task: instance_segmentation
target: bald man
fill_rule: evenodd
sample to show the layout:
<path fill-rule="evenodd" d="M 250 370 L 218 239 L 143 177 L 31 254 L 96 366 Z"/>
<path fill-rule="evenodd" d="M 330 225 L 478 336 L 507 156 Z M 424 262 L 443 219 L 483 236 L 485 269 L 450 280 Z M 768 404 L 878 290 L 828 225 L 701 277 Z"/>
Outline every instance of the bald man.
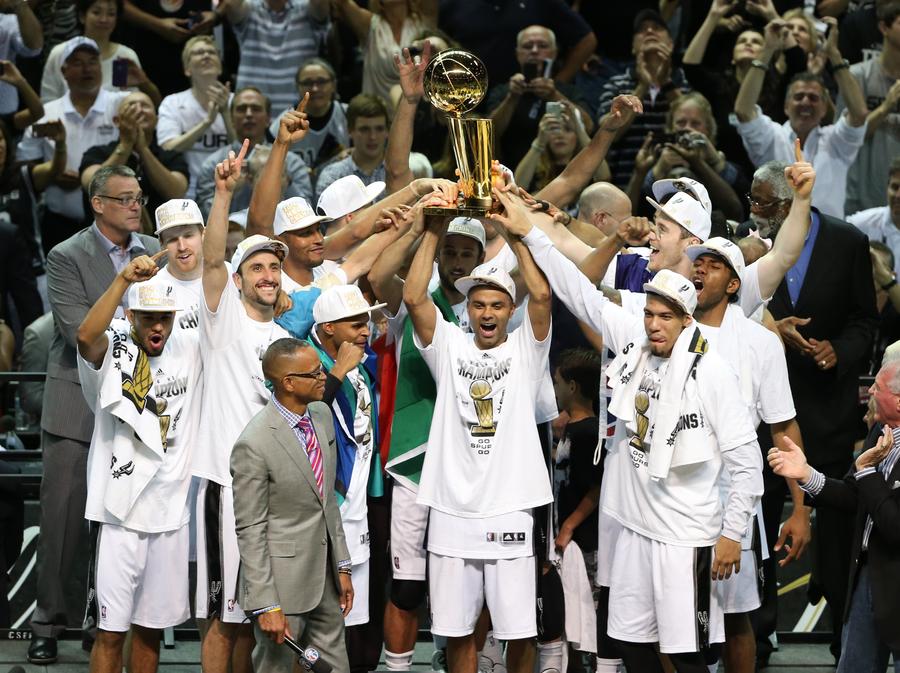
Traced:
<path fill-rule="evenodd" d="M 239 603 L 254 623 L 256 646 L 253 652 L 253 670 L 280 673 L 291 673 L 294 661 L 291 650 L 281 646 L 286 635 L 307 646 L 313 645 L 335 673 L 349 673 L 349 666 L 344 638 L 344 619 L 353 605 L 350 559 L 333 487 L 336 463 L 334 429 L 330 408 L 321 402 L 327 377 L 315 351 L 308 343 L 291 338 L 280 338 L 268 346 L 262 364 L 267 387 L 273 394 L 268 404 L 249 423 L 232 449 L 230 466 L 233 479 L 235 521 L 241 562 Z"/>

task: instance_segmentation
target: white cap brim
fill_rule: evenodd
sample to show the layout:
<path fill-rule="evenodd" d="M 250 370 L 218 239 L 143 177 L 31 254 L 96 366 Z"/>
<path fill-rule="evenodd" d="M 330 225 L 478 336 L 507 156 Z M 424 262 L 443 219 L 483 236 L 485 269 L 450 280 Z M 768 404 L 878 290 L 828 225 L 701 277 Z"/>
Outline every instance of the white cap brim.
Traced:
<path fill-rule="evenodd" d="M 330 316 L 317 321 L 316 324 L 322 324 L 331 322 L 335 322 L 356 316 L 358 315 L 369 314 L 374 311 L 387 306 L 387 303 L 383 302 L 370 305 L 366 310 L 362 311 L 349 313 L 345 315 Z"/>
<path fill-rule="evenodd" d="M 288 255 L 288 246 L 282 242 L 274 239 L 268 239 L 267 241 L 258 243 L 251 246 L 242 254 L 236 264 L 234 262 L 234 257 L 232 257 L 232 271 L 237 273 L 241 264 L 248 260 L 250 257 L 259 252 L 270 252 L 277 255 L 281 253 L 280 257 L 282 260 Z"/>
<path fill-rule="evenodd" d="M 510 289 L 495 279 L 483 276 L 466 276 L 457 280 L 454 284 L 457 290 L 464 295 L 468 296 L 468 293 L 474 288 L 480 286 L 489 286 L 502 291 L 509 295 L 515 302 L 515 298 Z"/>
<path fill-rule="evenodd" d="M 667 292 L 649 282 L 643 284 L 643 289 L 646 294 L 653 294 L 664 298 L 679 306 L 686 314 L 691 315 L 692 311 L 686 306 L 681 298 L 677 294 Z"/>
<path fill-rule="evenodd" d="M 314 215 L 303 218 L 296 223 L 280 230 L 275 234 L 277 235 L 288 232 L 302 230 L 323 222 L 330 222 L 333 218 L 326 216 Z"/>

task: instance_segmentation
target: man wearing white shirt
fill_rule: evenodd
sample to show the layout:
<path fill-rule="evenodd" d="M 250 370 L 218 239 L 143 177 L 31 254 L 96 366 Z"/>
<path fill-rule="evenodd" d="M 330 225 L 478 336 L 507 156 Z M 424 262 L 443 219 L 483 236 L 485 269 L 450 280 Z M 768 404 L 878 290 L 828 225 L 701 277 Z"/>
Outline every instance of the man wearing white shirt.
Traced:
<path fill-rule="evenodd" d="M 252 630 L 236 597 L 239 559 L 233 507 L 232 477 L 229 469 L 231 448 L 248 422 L 267 404 L 270 396 L 264 382 L 261 360 L 270 343 L 289 334 L 274 323 L 274 308 L 280 287 L 281 265 L 287 250 L 282 242 L 262 236 L 251 236 L 240 243 L 232 259 L 230 271 L 224 259 L 229 202 L 239 180 L 249 144 L 246 140 L 237 158 L 232 154 L 216 167 L 216 192 L 203 241 L 203 300 L 200 313 L 200 339 L 204 361 L 203 402 L 205 426 L 197 446 L 194 475 L 202 478 L 198 496 L 197 535 L 197 617 L 209 619 L 209 628 L 202 645 L 201 659 L 204 672 L 226 673 L 235 654 L 241 670 L 249 670 Z"/>
<path fill-rule="evenodd" d="M 235 134 L 228 108 L 231 96 L 228 88 L 218 81 L 222 73 L 222 63 L 218 48 L 212 37 L 201 35 L 189 39 L 183 48 L 182 59 L 185 74 L 190 78 L 191 88 L 168 96 L 160 103 L 157 130 L 157 142 L 163 149 L 183 152 L 188 162 L 191 175 L 187 194 L 187 198 L 194 198 L 197 180 L 204 161 L 209 155 L 233 141 Z"/>
<path fill-rule="evenodd" d="M 61 121 L 66 130 L 66 153 L 65 172 L 56 177 L 45 193 L 46 212 L 40 225 L 45 252 L 83 227 L 85 215 L 78 171 L 84 152 L 90 147 L 106 144 L 118 139 L 118 130 L 114 122 L 120 101 L 126 94 L 115 93 L 102 89 L 99 48 L 92 39 L 77 36 L 67 42 L 61 58 L 63 75 L 69 88 L 68 94 L 44 105 L 44 117 L 26 130 L 17 153 L 18 159 L 25 161 L 39 160 L 48 161 L 53 158 L 56 143 L 48 138 L 35 136 L 35 126 L 55 120 Z"/>
<path fill-rule="evenodd" d="M 18 56 L 31 57 L 39 55 L 43 45 L 43 36 L 40 24 L 33 12 L 27 0 L 14 0 L 5 4 L 4 12 L 11 12 L 0 15 L 0 60 L 15 61 Z M 0 82 L 0 115 L 7 115 L 17 112 L 19 105 L 19 100 L 17 88 L 5 82 Z"/>
<path fill-rule="evenodd" d="M 849 71 L 849 63 L 843 59 L 837 45 L 837 25 L 832 26 L 824 48 L 846 110 L 833 125 L 821 126 L 829 107 L 829 94 L 821 78 L 808 72 L 797 75 L 787 89 L 784 108 L 788 121 L 780 125 L 763 113 L 757 103 L 770 62 L 778 48 L 777 32 L 783 28 L 780 23 L 767 28 L 767 40 L 759 59 L 754 59 L 735 100 L 735 117 L 731 120 L 741 136 L 749 157 L 756 167 L 774 159 L 790 163 L 794 156 L 793 141 L 799 139 L 805 155 L 816 170 L 817 177 L 812 204 L 826 214 L 839 218 L 844 218 L 844 203 L 848 171 L 865 139 L 868 110 L 860 86 Z"/>
<path fill-rule="evenodd" d="M 880 241 L 889 247 L 894 254 L 895 262 L 894 273 L 900 272 L 900 158 L 896 158 L 891 162 L 887 191 L 887 205 L 863 210 L 848 216 L 847 221 L 855 226 L 867 235 L 870 241 Z"/>

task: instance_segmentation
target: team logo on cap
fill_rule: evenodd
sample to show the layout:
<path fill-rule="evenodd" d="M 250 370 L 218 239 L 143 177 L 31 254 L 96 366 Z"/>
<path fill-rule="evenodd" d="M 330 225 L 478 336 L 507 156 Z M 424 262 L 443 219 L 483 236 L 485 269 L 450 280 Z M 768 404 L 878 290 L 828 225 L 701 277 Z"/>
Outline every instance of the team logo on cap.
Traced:
<path fill-rule="evenodd" d="M 311 208 L 307 207 L 305 208 L 300 204 L 296 202 L 291 203 L 287 203 L 283 206 L 282 211 L 287 219 L 293 224 L 301 220 L 306 217 L 315 215 Z"/>

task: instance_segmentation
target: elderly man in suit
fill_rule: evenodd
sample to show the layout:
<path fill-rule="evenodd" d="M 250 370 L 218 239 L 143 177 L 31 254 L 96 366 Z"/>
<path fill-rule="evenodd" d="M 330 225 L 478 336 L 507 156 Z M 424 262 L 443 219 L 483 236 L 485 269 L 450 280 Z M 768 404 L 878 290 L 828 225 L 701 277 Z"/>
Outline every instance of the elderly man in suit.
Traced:
<path fill-rule="evenodd" d="M 136 256 L 158 253 L 159 245 L 156 239 L 139 234 L 144 196 L 134 172 L 125 166 L 110 166 L 98 170 L 88 190 L 95 222 L 53 248 L 47 258 L 48 293 L 55 324 L 48 362 L 41 421 L 43 460 L 43 476 L 40 495 L 41 527 L 38 549 L 37 603 L 31 622 L 34 637 L 28 651 L 28 661 L 34 664 L 52 664 L 57 658 L 57 638 L 68 625 L 64 589 L 84 524 L 86 491 L 87 459 L 94 419 L 81 392 L 76 362 L 77 331 L 92 305 L 103 294 L 119 272 Z"/>
<path fill-rule="evenodd" d="M 869 391 L 875 402 L 875 424 L 866 443 L 867 448 L 855 461 L 853 466 L 843 479 L 829 478 L 808 464 L 802 452 L 788 439 L 785 447 L 770 449 L 768 460 L 776 474 L 795 479 L 817 507 L 838 509 L 855 514 L 855 530 L 849 557 L 852 569 L 847 595 L 841 656 L 837 673 L 881 673 L 886 669 L 889 655 L 893 654 L 895 671 L 900 671 L 900 625 L 896 618 L 896 607 L 900 602 L 900 450 L 900 363 L 893 361 L 883 365 Z"/>
<path fill-rule="evenodd" d="M 251 420 L 232 449 L 230 467 L 233 480 L 235 519 L 241 563 L 239 603 L 255 622 L 256 646 L 253 652 L 254 671 L 291 673 L 294 662 L 291 651 L 282 645 L 285 635 L 316 649 L 336 673 L 350 673 L 342 620 L 352 609 L 351 563 L 334 490 L 335 470 L 335 441 L 333 421 L 329 407 L 321 402 L 327 377 L 315 351 L 308 343 L 284 337 L 270 344 L 262 360 L 263 374 L 274 395 L 268 405 Z"/>
<path fill-rule="evenodd" d="M 797 263 L 789 269 L 768 305 L 785 345 L 790 384 L 810 464 L 829 477 L 841 478 L 851 466 L 854 442 L 860 433 L 858 405 L 858 379 L 865 372 L 877 318 L 870 255 L 866 236 L 853 226 L 811 208 L 809 231 Z M 846 552 L 852 531 L 852 518 L 836 510 L 826 508 L 817 513 L 815 536 L 817 540 L 810 593 L 824 595 L 834 612 L 831 652 L 839 657 L 841 622 L 849 567 Z M 775 238 L 790 209 L 793 196 L 784 176 L 785 163 L 772 161 L 758 168 L 754 175 L 750 196 L 751 218 L 761 236 Z M 766 471 L 766 486 L 763 504 L 766 532 L 770 545 L 777 539 L 786 486 L 783 480 Z M 759 658 L 766 660 L 772 648 L 766 637 L 774 627 L 774 599 L 764 605 L 756 630 Z M 767 581 L 767 599 L 773 599 L 777 583 Z M 774 570 L 774 550 L 768 563 L 769 571 Z"/>

